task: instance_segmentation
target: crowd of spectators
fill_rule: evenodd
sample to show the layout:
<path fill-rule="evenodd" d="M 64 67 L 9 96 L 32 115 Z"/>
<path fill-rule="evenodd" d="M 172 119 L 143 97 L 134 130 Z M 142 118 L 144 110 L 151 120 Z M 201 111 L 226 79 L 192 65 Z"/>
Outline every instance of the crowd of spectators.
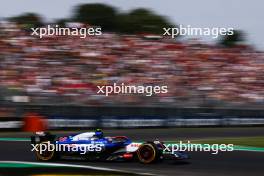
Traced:
<path fill-rule="evenodd" d="M 69 104 L 88 105 L 141 105 L 145 106 L 152 105 L 181 105 L 198 106 L 204 104 L 258 104 L 264 104 L 264 53 L 256 51 L 250 47 L 246 46 L 231 48 L 225 48 L 215 45 L 204 44 L 195 40 L 180 42 L 166 38 L 152 38 L 145 35 L 125 35 L 104 32 L 99 36 L 90 36 L 84 39 L 77 36 L 49 36 L 41 39 L 35 36 L 31 36 L 29 31 L 24 30 L 13 24 L 8 24 L 8 27 L 2 25 L 0 43 L 0 88 L 5 100 L 18 102 L 31 103 Z M 158 94 L 148 97 L 141 94 L 126 95 L 122 94 L 106 96 L 97 94 L 96 85 L 110 85 L 114 83 L 124 83 L 128 85 L 168 85 L 168 94 Z"/>

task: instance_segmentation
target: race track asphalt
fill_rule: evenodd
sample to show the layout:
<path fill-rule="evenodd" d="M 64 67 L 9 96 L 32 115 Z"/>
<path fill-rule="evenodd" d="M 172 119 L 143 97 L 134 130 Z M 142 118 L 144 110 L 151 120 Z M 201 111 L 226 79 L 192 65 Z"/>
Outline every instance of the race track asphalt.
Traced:
<path fill-rule="evenodd" d="M 264 172 L 264 152 L 232 151 L 234 152 L 222 152 L 216 155 L 206 152 L 190 152 L 191 159 L 187 162 L 175 162 L 167 161 L 155 164 L 145 165 L 135 162 L 128 162 L 124 163 L 116 162 L 90 162 L 84 161 L 64 160 L 58 162 L 60 163 L 72 164 L 79 165 L 96 166 L 127 171 L 137 173 L 147 173 L 157 175 L 164 175 L 172 176 L 176 175 L 189 176 L 223 176 L 227 175 L 238 176 L 263 176 Z M 230 137 L 264 136 L 264 127 L 256 127 L 254 128 L 198 128 L 186 129 L 182 128 L 178 129 L 140 129 L 118 130 L 106 130 L 105 134 L 110 136 L 115 135 L 126 135 L 135 140 L 149 140 L 157 138 L 164 140 L 200 139 L 203 138 Z M 36 162 L 34 155 L 31 151 L 31 147 L 29 141 L 0 141 L 0 161 L 25 161 Z M 9 137 L 27 137 L 31 134 L 25 133 L 1 133 L 0 138 Z M 57 134 L 67 134 L 70 132 L 54 132 Z M 0 170 L 0 176 L 1 174 L 1 168 Z"/>

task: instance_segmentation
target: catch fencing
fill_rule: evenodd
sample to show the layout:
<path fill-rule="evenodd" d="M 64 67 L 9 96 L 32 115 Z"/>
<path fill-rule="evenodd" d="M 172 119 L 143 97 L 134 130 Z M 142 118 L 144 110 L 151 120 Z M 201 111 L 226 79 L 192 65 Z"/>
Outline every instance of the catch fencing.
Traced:
<path fill-rule="evenodd" d="M 129 107 L 125 106 L 121 107 L 104 107 L 96 106 L 98 107 L 86 106 L 59 106 L 41 105 L 36 106 L 28 105 L 26 106 L 15 106 L 14 117 L 10 117 L 0 118 L 0 129 L 21 129 L 23 125 L 23 118 L 25 113 L 32 112 L 37 113 L 46 118 L 48 122 L 49 129 L 71 129 L 76 128 L 76 129 L 99 128 L 145 128 L 180 127 L 226 126 L 264 126 L 264 110 L 258 109 L 236 109 L 198 108 L 186 108 L 164 107 Z"/>

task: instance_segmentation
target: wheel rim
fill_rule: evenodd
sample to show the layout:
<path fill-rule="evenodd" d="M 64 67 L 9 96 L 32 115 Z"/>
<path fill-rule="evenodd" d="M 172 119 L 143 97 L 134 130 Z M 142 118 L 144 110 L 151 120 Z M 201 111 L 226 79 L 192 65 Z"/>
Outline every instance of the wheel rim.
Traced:
<path fill-rule="evenodd" d="M 36 151 L 37 158 L 40 160 L 45 160 L 43 161 L 51 160 L 52 159 L 54 154 L 54 150 L 52 151 L 47 151 L 49 150 L 42 151 L 42 152 L 41 154 L 39 149 L 41 144 L 42 145 L 49 145 L 47 143 L 49 142 L 43 142 L 39 144 L 38 147 L 38 151 Z"/>
<path fill-rule="evenodd" d="M 138 153 L 139 160 L 144 163 L 148 163 L 152 162 L 155 158 L 156 153 L 154 147 L 152 145 L 148 144 L 146 144 L 139 148 Z"/>

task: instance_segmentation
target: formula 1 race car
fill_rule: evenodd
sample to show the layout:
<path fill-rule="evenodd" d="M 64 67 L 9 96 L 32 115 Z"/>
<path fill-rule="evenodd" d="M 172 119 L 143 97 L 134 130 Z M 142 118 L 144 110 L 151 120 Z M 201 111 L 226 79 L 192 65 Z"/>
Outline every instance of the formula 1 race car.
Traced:
<path fill-rule="evenodd" d="M 133 142 L 128 138 L 124 136 L 104 137 L 102 130 L 97 130 L 93 132 L 87 132 L 69 136 L 57 137 L 46 132 L 39 132 L 35 134 L 37 135 L 31 137 L 31 144 L 34 147 L 31 151 L 35 151 L 36 156 L 38 160 L 42 161 L 46 161 L 57 160 L 65 156 L 72 157 L 76 156 L 81 157 L 88 160 L 111 161 L 126 161 L 137 160 L 142 163 L 147 164 L 152 163 L 166 159 L 170 159 L 181 160 L 190 158 L 186 153 L 176 151 L 172 152 L 164 152 L 165 144 L 157 140 L 143 143 L 137 142 Z"/>

